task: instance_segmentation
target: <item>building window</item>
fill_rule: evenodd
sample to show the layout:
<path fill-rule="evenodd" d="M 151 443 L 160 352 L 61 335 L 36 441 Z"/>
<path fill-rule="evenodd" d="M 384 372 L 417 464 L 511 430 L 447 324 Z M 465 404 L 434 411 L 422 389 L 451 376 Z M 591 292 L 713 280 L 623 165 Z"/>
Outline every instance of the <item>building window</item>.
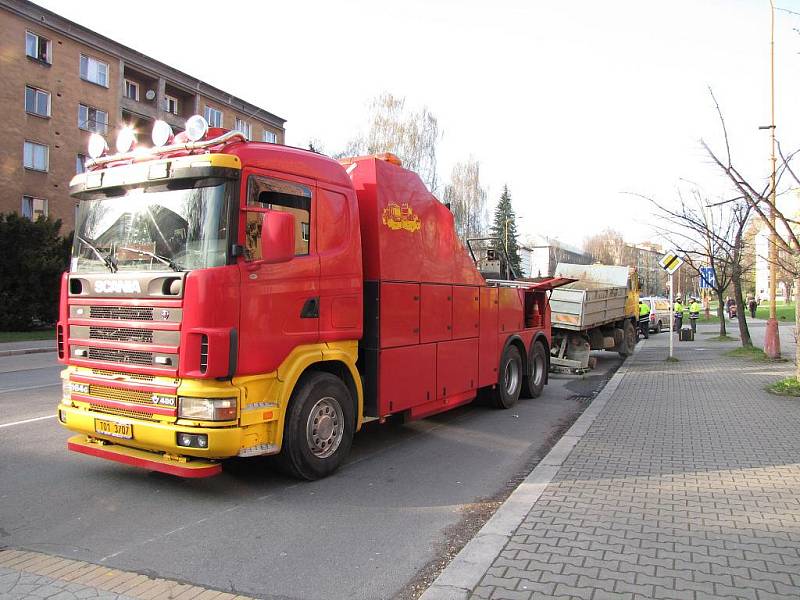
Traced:
<path fill-rule="evenodd" d="M 26 55 L 31 58 L 49 64 L 51 63 L 51 41 L 29 31 L 26 34 Z"/>
<path fill-rule="evenodd" d="M 266 142 L 273 143 L 277 143 L 277 136 L 275 132 L 265 130 L 263 134 L 263 141 Z"/>
<path fill-rule="evenodd" d="M 251 138 L 251 124 L 237 117 L 235 120 L 235 125 L 234 130 L 243 133 L 248 140 Z"/>
<path fill-rule="evenodd" d="M 50 117 L 51 101 L 49 92 L 36 88 L 30 86 L 26 86 L 25 91 L 25 109 L 27 113 L 45 117 Z"/>
<path fill-rule="evenodd" d="M 47 217 L 48 211 L 48 201 L 45 199 L 28 196 L 22 196 L 22 216 L 35 221 L 40 217 Z"/>
<path fill-rule="evenodd" d="M 86 155 L 80 154 L 76 154 L 76 174 L 79 174 L 85 172 L 86 166 Z"/>
<path fill-rule="evenodd" d="M 126 79 L 124 82 L 124 97 L 137 101 L 139 101 L 139 84 L 135 82 Z"/>
<path fill-rule="evenodd" d="M 82 54 L 80 55 L 80 77 L 85 80 L 108 88 L 108 64 Z"/>
<path fill-rule="evenodd" d="M 208 123 L 210 127 L 222 127 L 223 118 L 223 114 L 220 110 L 213 108 L 209 106 L 205 106 L 205 118 Z"/>
<path fill-rule="evenodd" d="M 108 113 L 104 111 L 81 104 L 79 104 L 79 108 L 78 125 L 81 129 L 101 134 L 106 134 L 108 126 Z"/>
<path fill-rule="evenodd" d="M 178 99 L 174 97 L 169 95 L 165 95 L 164 102 L 164 109 L 165 111 L 173 114 L 178 115 Z"/>
<path fill-rule="evenodd" d="M 44 145 L 29 141 L 25 141 L 24 145 L 23 162 L 26 169 L 46 172 L 48 170 L 49 154 L 49 147 Z"/>

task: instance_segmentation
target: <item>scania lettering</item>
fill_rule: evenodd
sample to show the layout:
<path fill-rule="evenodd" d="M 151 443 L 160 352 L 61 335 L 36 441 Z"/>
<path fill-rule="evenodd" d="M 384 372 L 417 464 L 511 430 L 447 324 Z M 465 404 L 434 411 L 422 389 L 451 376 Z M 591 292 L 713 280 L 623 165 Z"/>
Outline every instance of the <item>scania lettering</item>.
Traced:
<path fill-rule="evenodd" d="M 337 161 L 315 153 L 268 143 L 250 142 L 239 132 L 209 128 L 201 116 L 190 117 L 184 133 L 173 136 L 166 122 L 155 123 L 152 147 L 137 146 L 136 132 L 125 127 L 117 140 L 117 154 L 107 155 L 108 143 L 95 133 L 90 140 L 88 171 L 73 177 L 69 190 L 79 205 L 70 271 L 63 276 L 57 339 L 64 386 L 57 418 L 74 433 L 67 445 L 73 451 L 183 477 L 204 477 L 220 472 L 224 459 L 276 454 L 284 468 L 299 478 L 316 479 L 334 472 L 348 456 L 354 434 L 368 421 L 397 417 L 414 420 L 457 407 L 485 394 L 499 409 L 514 406 L 521 394 L 538 397 L 547 381 L 551 341 L 548 291 L 569 280 L 509 281 L 484 276 L 456 236 L 452 215 L 394 155 L 366 156 Z"/>

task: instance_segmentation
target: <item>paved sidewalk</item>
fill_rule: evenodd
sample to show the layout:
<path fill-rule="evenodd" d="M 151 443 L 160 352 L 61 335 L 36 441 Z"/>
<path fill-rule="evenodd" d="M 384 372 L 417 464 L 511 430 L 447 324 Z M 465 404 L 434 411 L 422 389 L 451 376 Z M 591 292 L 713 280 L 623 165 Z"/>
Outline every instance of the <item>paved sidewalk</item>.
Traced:
<path fill-rule="evenodd" d="M 41 340 L 14 342 L 6 342 L 0 343 L 0 357 L 7 356 L 12 356 L 26 354 L 50 352 L 56 352 L 56 343 L 54 339 L 52 340 Z"/>
<path fill-rule="evenodd" d="M 694 343 L 675 343 L 677 363 L 665 363 L 667 335 L 661 333 L 643 342 L 611 383 L 605 403 L 591 425 L 576 433 L 574 449 L 567 448 L 564 458 L 536 468 L 520 497 L 531 497 L 523 515 L 504 538 L 494 518 L 462 553 L 423 596 L 423 600 L 446 598 L 529 599 L 536 598 L 629 599 L 638 598 L 746 598 L 756 600 L 800 597 L 800 400 L 772 396 L 763 390 L 766 384 L 791 373 L 792 363 L 772 364 L 722 356 L 737 344 L 712 342 L 699 335 Z"/>

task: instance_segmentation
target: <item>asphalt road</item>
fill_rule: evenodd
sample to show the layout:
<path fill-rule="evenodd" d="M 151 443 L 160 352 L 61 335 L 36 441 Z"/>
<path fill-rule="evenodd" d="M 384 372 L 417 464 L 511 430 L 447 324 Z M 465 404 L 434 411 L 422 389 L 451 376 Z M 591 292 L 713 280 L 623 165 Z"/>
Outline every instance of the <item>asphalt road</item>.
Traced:
<path fill-rule="evenodd" d="M 334 598 L 385 599 L 408 594 L 409 586 L 430 563 L 442 555 L 452 537 L 457 536 L 463 516 L 488 499 L 502 498 L 510 483 L 526 472 L 586 404 L 585 398 L 597 392 L 620 362 L 616 354 L 598 353 L 598 366 L 589 378 L 553 375 L 541 398 L 523 400 L 511 410 L 501 411 L 476 404 L 407 425 L 372 424 L 356 436 L 351 459 L 340 472 L 323 481 L 298 483 L 275 472 L 264 458 L 230 462 L 219 476 L 203 480 L 183 480 L 68 452 L 64 443 L 69 434 L 52 418 L 61 390 L 54 353 L 0 358 L 0 546 L 38 551 L 264 598 L 317 600 Z"/>

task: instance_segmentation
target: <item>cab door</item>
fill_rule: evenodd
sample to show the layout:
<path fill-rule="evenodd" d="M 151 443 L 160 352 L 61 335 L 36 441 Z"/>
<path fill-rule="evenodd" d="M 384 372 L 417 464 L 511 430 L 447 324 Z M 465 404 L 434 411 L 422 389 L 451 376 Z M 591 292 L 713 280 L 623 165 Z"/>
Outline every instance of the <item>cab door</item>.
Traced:
<path fill-rule="evenodd" d="M 316 221 L 317 191 L 314 181 L 264 170 L 250 169 L 244 172 L 242 200 L 239 222 L 239 244 L 244 248 L 244 256 L 239 258 L 241 285 L 241 321 L 239 335 L 239 374 L 265 373 L 274 371 L 295 347 L 319 342 L 320 264 L 316 243 Z M 276 264 L 268 264 L 262 260 L 261 243 L 261 231 L 264 215 L 268 211 L 280 211 L 292 214 L 295 220 L 295 257 L 287 262 Z"/>

